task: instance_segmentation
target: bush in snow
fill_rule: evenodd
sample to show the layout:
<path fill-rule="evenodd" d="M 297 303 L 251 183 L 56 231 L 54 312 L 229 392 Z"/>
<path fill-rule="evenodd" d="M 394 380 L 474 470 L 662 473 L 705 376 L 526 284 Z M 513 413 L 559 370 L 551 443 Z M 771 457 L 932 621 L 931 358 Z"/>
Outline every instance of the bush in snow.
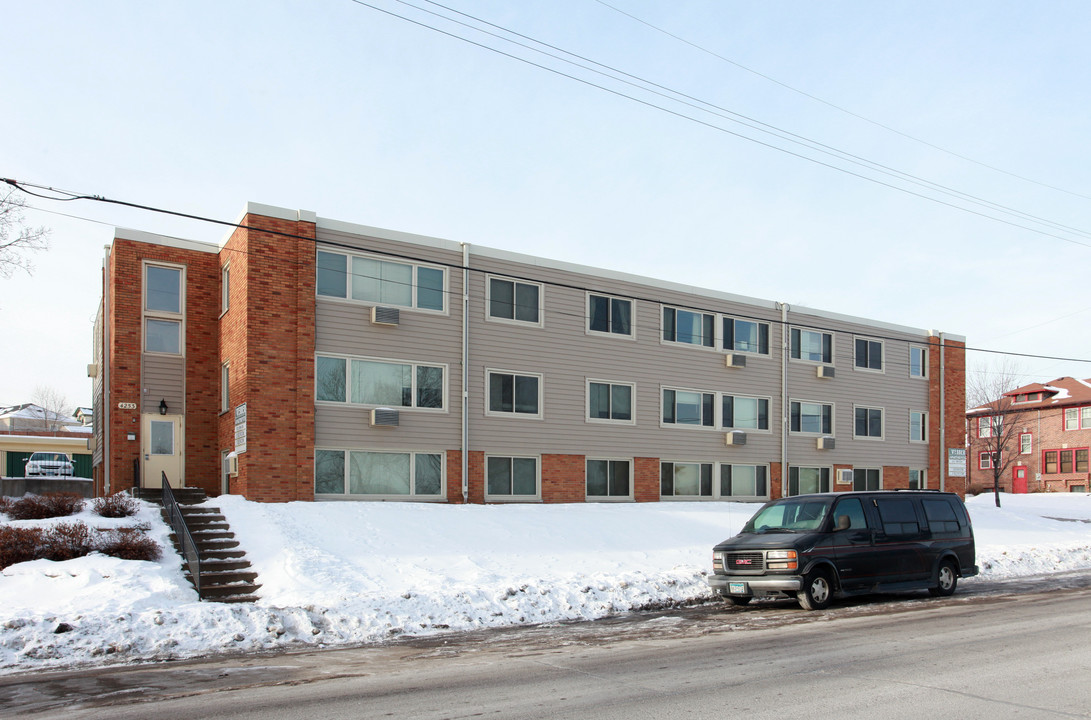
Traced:
<path fill-rule="evenodd" d="M 38 528 L 16 527 L 0 525 L 0 570 L 10 565 L 39 558 L 42 540 L 42 530 Z"/>
<path fill-rule="evenodd" d="M 27 495 L 17 500 L 9 501 L 4 511 L 10 518 L 18 520 L 43 519 L 70 516 L 82 511 L 84 500 L 78 493 L 48 493 L 43 495 Z"/>
<path fill-rule="evenodd" d="M 145 535 L 142 531 L 136 528 L 119 528 L 111 530 L 103 531 L 97 540 L 96 549 L 105 554 L 122 559 L 151 561 L 158 560 L 161 556 L 161 549 L 158 543 Z"/>
<path fill-rule="evenodd" d="M 118 492 L 110 496 L 97 498 L 92 502 L 92 508 L 95 513 L 105 518 L 120 518 L 133 516 L 138 511 L 138 505 L 135 499 L 124 492 Z"/>
<path fill-rule="evenodd" d="M 40 557 L 56 561 L 63 561 L 87 555 L 95 549 L 91 529 L 82 522 L 56 524 L 43 533 L 43 552 Z"/>

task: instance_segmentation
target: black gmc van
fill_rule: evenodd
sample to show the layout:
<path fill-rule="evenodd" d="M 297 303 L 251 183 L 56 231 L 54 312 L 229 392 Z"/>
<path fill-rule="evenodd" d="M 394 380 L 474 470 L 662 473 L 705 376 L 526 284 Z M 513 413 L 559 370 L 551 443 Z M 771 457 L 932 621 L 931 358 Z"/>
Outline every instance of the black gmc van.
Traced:
<path fill-rule="evenodd" d="M 953 493 L 930 491 L 877 491 L 801 495 L 774 500 L 762 506 L 737 535 L 713 548 L 713 574 L 707 578 L 711 588 L 732 605 L 745 605 L 755 597 L 795 597 L 805 610 L 825 609 L 834 596 L 925 589 L 936 597 L 954 594 L 958 578 L 976 575 L 975 546 L 969 516 L 961 499 Z"/>

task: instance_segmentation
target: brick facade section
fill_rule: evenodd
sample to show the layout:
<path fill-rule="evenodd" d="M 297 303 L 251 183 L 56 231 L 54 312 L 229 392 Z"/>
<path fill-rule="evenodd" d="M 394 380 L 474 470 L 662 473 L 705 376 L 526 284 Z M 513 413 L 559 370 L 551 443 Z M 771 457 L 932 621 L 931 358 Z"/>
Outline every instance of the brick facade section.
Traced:
<path fill-rule="evenodd" d="M 965 496 L 968 477 L 953 477 L 948 473 L 941 479 L 944 469 L 948 470 L 946 454 L 948 448 L 965 448 L 965 429 L 964 422 L 966 402 L 965 387 L 966 374 L 965 365 L 965 343 L 944 339 L 934 336 L 929 341 L 929 401 L 928 436 L 930 444 L 926 483 L 929 489 L 943 489 Z M 933 440 L 941 436 L 941 415 L 945 424 L 942 441 L 938 443 Z M 941 379 L 943 385 L 941 414 Z M 940 362 L 941 356 L 943 360 L 941 373 Z"/>

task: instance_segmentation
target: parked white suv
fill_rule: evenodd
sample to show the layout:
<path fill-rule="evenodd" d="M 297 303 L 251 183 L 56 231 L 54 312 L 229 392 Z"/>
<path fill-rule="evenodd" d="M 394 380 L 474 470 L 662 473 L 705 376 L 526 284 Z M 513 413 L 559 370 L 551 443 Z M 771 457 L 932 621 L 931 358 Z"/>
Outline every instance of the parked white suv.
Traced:
<path fill-rule="evenodd" d="M 72 461 L 66 454 L 57 452 L 35 452 L 30 457 L 25 466 L 25 477 L 42 476 L 60 476 L 69 477 L 73 476 L 74 468 Z"/>

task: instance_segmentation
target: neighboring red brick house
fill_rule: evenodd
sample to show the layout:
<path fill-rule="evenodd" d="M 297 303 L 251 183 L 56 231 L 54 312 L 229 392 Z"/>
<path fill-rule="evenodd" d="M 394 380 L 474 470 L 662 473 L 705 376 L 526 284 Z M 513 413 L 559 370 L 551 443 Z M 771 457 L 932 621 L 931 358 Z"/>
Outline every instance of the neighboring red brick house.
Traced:
<path fill-rule="evenodd" d="M 910 488 L 966 490 L 958 454 L 964 451 L 965 338 L 477 246 L 319 218 L 310 212 L 250 204 L 236 229 L 219 246 L 119 229 L 104 259 L 102 300 L 94 333 L 94 477 L 98 494 L 169 481 L 263 501 L 326 500 L 418 500 L 438 502 L 605 502 L 762 500 L 806 492 Z"/>
<path fill-rule="evenodd" d="M 1087 492 L 1091 485 L 1088 451 L 1091 446 L 1091 381 L 1062 377 L 1045 384 L 1035 383 L 1012 390 L 993 403 L 967 412 L 967 430 L 971 493 L 993 490 L 994 462 L 1002 469 L 997 485 L 1002 492 Z"/>

